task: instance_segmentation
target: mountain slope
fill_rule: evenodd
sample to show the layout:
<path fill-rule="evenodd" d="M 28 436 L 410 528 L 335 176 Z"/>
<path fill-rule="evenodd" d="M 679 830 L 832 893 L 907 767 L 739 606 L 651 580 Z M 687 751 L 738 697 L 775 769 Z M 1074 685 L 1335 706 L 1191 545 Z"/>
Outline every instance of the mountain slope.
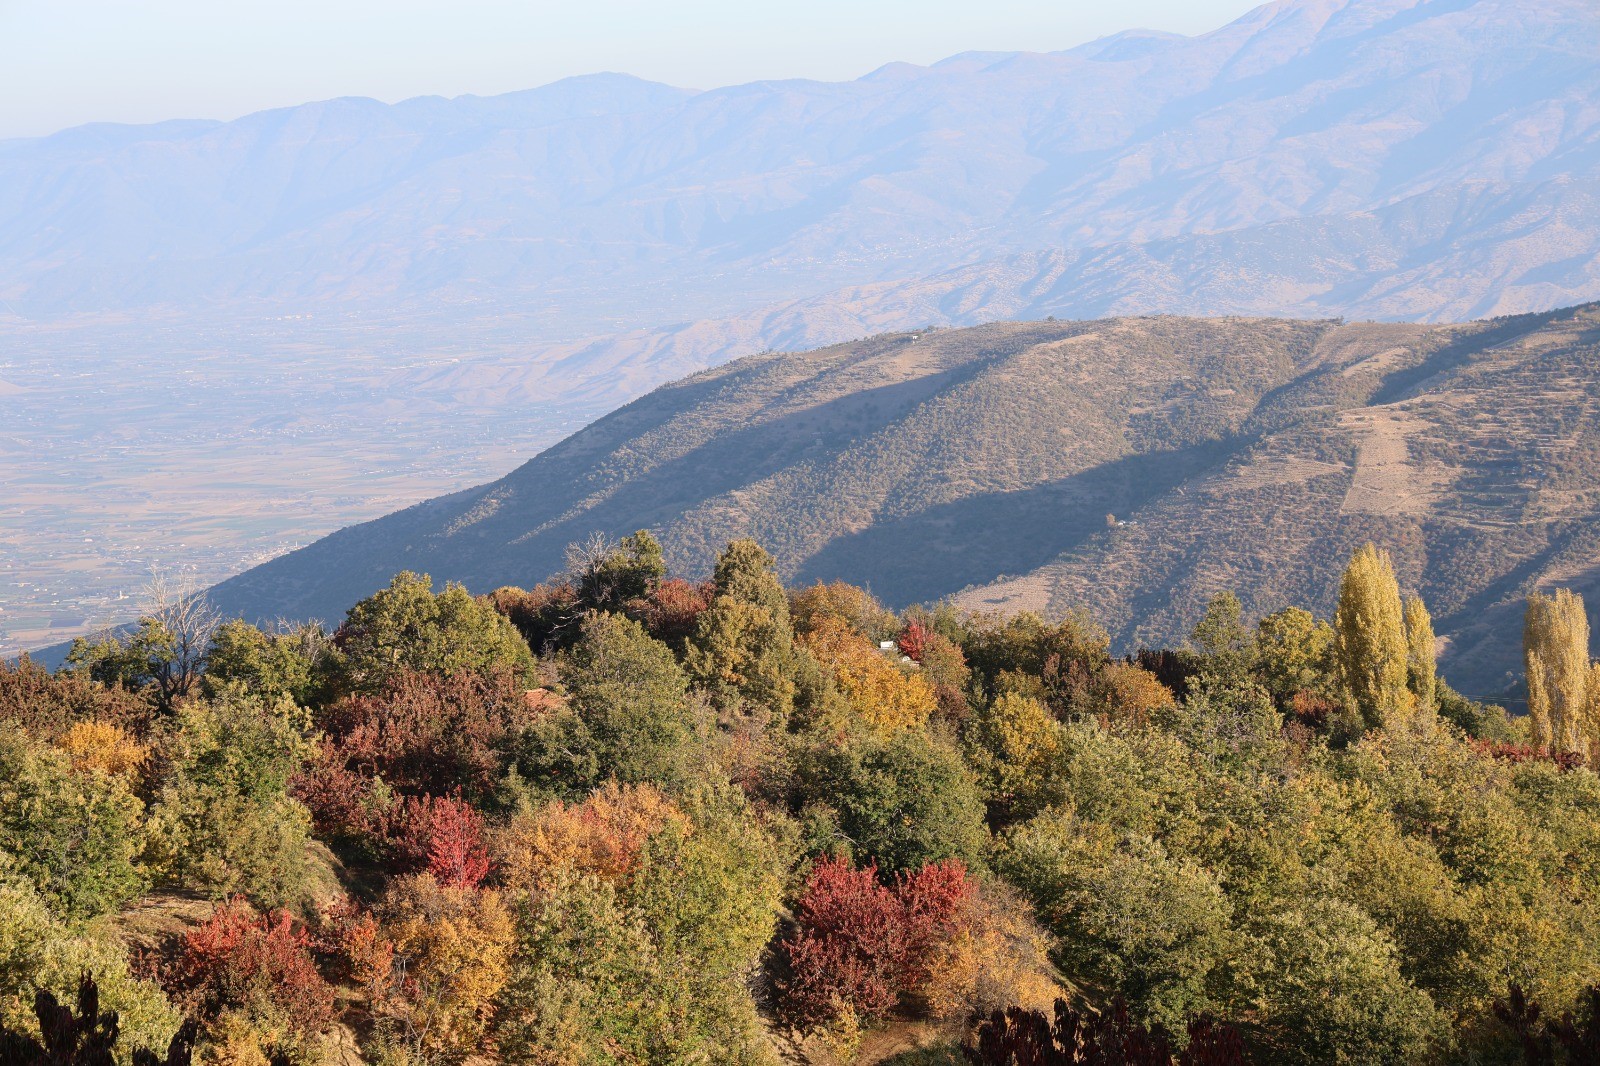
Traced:
<path fill-rule="evenodd" d="M 1429 598 L 1460 681 L 1474 691 L 1500 686 L 1515 662 L 1517 600 L 1534 584 L 1558 581 L 1600 593 L 1600 400 L 1600 306 L 1452 326 L 1251 319 L 1123 318 L 1089 322 L 1001 323 L 958 330 L 883 335 L 815 352 L 751 357 L 662 388 L 584 429 L 500 480 L 348 529 L 217 586 L 222 607 L 252 617 L 332 617 L 406 567 L 481 590 L 536 581 L 561 567 L 565 546 L 589 533 L 656 529 L 676 569 L 702 572 L 725 540 L 749 534 L 771 548 L 791 580 L 862 580 L 895 605 L 953 595 L 969 607 L 1092 608 L 1124 645 L 1179 640 L 1212 592 L 1235 587 L 1252 611 L 1303 602 L 1325 610 L 1350 548 L 1370 538 L 1395 551 L 1405 582 Z"/>

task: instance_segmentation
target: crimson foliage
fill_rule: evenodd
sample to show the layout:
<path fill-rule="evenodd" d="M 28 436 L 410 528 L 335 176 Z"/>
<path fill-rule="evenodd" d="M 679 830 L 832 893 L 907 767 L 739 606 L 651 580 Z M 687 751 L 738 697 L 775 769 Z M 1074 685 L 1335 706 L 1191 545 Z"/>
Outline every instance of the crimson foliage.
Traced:
<path fill-rule="evenodd" d="M 462 672 L 445 677 L 412 672 L 395 679 L 381 694 L 349 696 L 320 713 L 317 723 L 329 740 L 315 766 L 296 782 L 296 793 L 323 825 L 344 825 L 361 820 L 351 805 L 359 806 L 365 783 L 379 777 L 400 795 L 441 795 L 459 789 L 471 797 L 487 794 L 501 778 L 509 761 L 508 749 L 525 701 L 525 687 L 508 669 L 490 673 Z"/>
<path fill-rule="evenodd" d="M 814 868 L 797 908 L 795 935 L 782 943 L 791 974 L 783 987 L 787 1010 L 803 1022 L 829 1019 L 847 1007 L 863 1018 L 882 1017 L 895 1007 L 902 995 L 916 990 L 926 975 L 925 966 L 933 948 L 954 932 L 973 889 L 964 865 L 957 860 L 945 860 L 899 876 L 892 886 L 880 882 L 875 864 L 856 869 L 848 859 L 825 857 Z"/>
<path fill-rule="evenodd" d="M 218 906 L 208 921 L 191 931 L 185 939 L 184 950 L 171 983 L 181 999 L 200 1017 L 210 1017 L 229 1007 L 272 1007 L 282 1012 L 297 1036 L 307 1036 L 324 1031 L 334 1019 L 334 991 L 318 971 L 310 949 L 311 937 L 282 910 L 258 916 L 242 898 L 236 897 Z"/>

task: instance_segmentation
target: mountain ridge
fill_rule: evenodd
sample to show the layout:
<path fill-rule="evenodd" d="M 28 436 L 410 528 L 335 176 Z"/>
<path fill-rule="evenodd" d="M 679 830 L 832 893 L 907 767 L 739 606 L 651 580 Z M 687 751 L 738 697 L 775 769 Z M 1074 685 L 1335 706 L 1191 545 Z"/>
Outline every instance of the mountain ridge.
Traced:
<path fill-rule="evenodd" d="M 1556 579 L 1600 593 L 1600 568 L 1584 561 L 1600 540 L 1600 408 L 1600 304 L 1456 325 L 1155 316 L 1067 322 L 1012 322 L 916 334 L 886 334 L 813 352 L 750 356 L 661 388 L 569 437 L 499 480 L 356 526 L 220 584 L 212 595 L 230 614 L 333 618 L 403 568 L 464 582 L 474 591 L 535 582 L 562 568 L 565 546 L 597 530 L 613 536 L 652 527 L 678 571 L 701 573 L 727 539 L 751 535 L 770 548 L 789 580 L 869 580 L 891 606 L 952 596 L 963 606 L 1064 612 L 1081 606 L 1108 623 L 1121 646 L 1180 642 L 1211 594 L 1231 586 L 1260 614 L 1294 601 L 1324 609 L 1348 551 L 1371 538 L 1394 552 L 1403 580 L 1427 596 L 1452 654 L 1447 660 L 1474 692 L 1499 688 L 1515 668 L 1516 608 L 1526 590 Z"/>

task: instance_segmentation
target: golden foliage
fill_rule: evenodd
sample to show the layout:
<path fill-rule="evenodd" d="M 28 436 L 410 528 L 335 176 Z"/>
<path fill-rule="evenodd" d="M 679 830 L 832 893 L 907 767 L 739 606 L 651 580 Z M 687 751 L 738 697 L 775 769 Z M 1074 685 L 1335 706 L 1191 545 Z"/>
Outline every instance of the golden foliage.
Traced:
<path fill-rule="evenodd" d="M 493 1001 L 506 983 L 514 931 L 511 915 L 495 891 L 442 886 L 428 873 L 396 879 L 379 908 L 380 940 L 391 956 L 390 971 L 372 987 L 372 1009 L 386 1038 L 415 1060 L 433 1063 L 457 1063 L 476 1049 L 492 1014 Z"/>
<path fill-rule="evenodd" d="M 1132 722 L 1142 724 L 1147 723 L 1154 712 L 1175 706 L 1175 696 L 1152 672 L 1135 665 L 1113 661 L 1101 668 L 1094 680 L 1094 689 L 1099 702 L 1113 720 Z"/>
<path fill-rule="evenodd" d="M 660 790 L 650 785 L 624 786 L 612 781 L 604 785 L 580 804 L 553 803 L 535 814 L 518 816 L 499 836 L 497 850 L 503 881 L 513 890 L 543 897 L 563 874 L 591 875 L 614 885 L 625 883 L 636 872 L 646 841 L 670 824 L 689 832 L 689 820 Z"/>
<path fill-rule="evenodd" d="M 825 616 L 818 619 L 813 630 L 800 638 L 800 643 L 810 651 L 820 663 L 832 671 L 848 703 L 851 715 L 882 733 L 922 727 L 936 707 L 935 693 L 928 682 L 919 675 L 905 671 L 891 661 L 868 639 L 855 632 L 843 619 Z"/>
<path fill-rule="evenodd" d="M 1336 653 L 1344 687 L 1367 726 L 1393 730 L 1408 723 L 1415 702 L 1407 686 L 1408 651 L 1399 588 L 1390 556 L 1370 543 L 1355 552 L 1342 578 L 1334 624 Z"/>
<path fill-rule="evenodd" d="M 1537 748 L 1588 755 L 1597 733 L 1590 711 L 1589 676 L 1589 625 L 1582 599 L 1568 589 L 1557 589 L 1551 597 L 1536 593 L 1528 598 L 1524 632 L 1524 650 L 1532 740 Z"/>
<path fill-rule="evenodd" d="M 792 623 L 797 634 L 804 635 L 815 631 L 826 621 L 840 621 L 863 636 L 873 639 L 894 629 L 897 621 L 870 593 L 856 586 L 839 581 L 826 584 L 819 582 L 791 595 L 790 608 Z"/>
<path fill-rule="evenodd" d="M 61 747 L 72 756 L 73 765 L 78 768 L 97 770 L 109 774 L 130 774 L 136 772 L 149 758 L 148 748 L 139 743 L 120 727 L 112 723 L 96 719 L 76 722 L 61 741 Z"/>
<path fill-rule="evenodd" d="M 937 947 L 926 969 L 927 976 L 920 991 L 925 1010 L 936 1018 L 955 1019 L 978 1016 L 1013 1005 L 1035 1010 L 1047 1010 L 1063 993 L 1049 959 L 1049 938 L 1033 921 L 1028 902 L 999 883 L 987 883 L 968 900 L 954 935 Z"/>

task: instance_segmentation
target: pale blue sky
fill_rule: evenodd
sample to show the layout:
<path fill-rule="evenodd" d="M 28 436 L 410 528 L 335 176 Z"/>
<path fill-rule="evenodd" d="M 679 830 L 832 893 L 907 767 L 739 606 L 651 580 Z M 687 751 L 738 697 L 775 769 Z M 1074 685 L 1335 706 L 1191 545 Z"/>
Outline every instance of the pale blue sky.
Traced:
<path fill-rule="evenodd" d="M 273 0 L 0 0 L 0 137 L 37 135 L 89 121 L 150 121 L 180 117 L 227 118 L 265 108 L 346 94 L 396 100 L 421 94 L 490 94 L 528 88 L 575 74 L 613 69 L 682 86 L 706 88 L 766 78 L 849 79 L 892 60 L 926 63 L 963 50 L 1059 50 L 1120 30 L 1138 26 L 1194 34 L 1216 28 L 1255 6 L 1248 0 L 857 0 L 521 0 Z"/>

